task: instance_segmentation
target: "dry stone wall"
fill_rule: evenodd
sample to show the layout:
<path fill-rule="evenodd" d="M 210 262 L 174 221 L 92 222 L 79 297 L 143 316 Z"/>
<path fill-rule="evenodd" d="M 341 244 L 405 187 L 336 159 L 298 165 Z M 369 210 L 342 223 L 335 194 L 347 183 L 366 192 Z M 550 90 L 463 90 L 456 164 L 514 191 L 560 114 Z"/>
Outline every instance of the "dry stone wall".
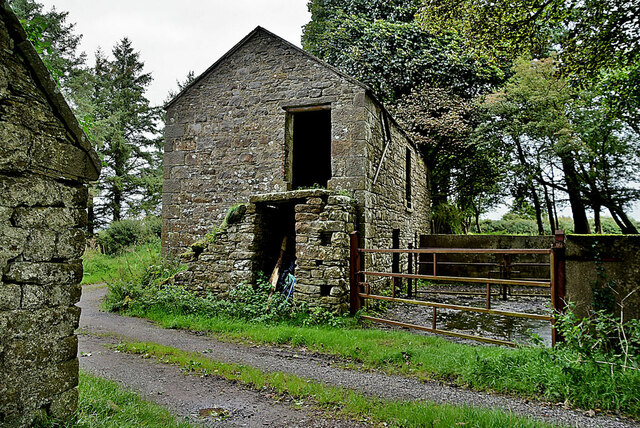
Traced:
<path fill-rule="evenodd" d="M 275 263 L 265 265 L 264 260 L 277 258 L 278 246 L 269 245 L 274 238 L 263 213 L 265 204 L 274 208 L 279 216 L 291 216 L 294 234 L 287 237 L 294 240 L 292 247 L 296 265 L 295 276 L 294 301 L 307 303 L 309 307 L 321 307 L 336 313 L 342 313 L 348 311 L 349 235 L 355 228 L 355 205 L 350 197 L 323 190 L 303 190 L 291 192 L 266 194 L 252 197 L 241 220 L 211 233 L 200 241 L 195 243 L 182 255 L 183 261 L 189 263 L 189 269 L 175 276 L 175 283 L 196 291 L 208 290 L 222 297 L 226 296 L 231 288 L 243 282 L 252 283 L 256 280 L 256 275 L 261 271 L 268 276 Z M 278 235 L 275 242 L 281 242 L 283 236 Z"/>
<path fill-rule="evenodd" d="M 31 426 L 37 418 L 44 416 L 65 419 L 73 416 L 77 407 L 78 360 L 76 334 L 80 311 L 75 305 L 81 294 L 82 263 L 81 259 L 85 243 L 83 228 L 86 224 L 87 189 L 86 181 L 97 179 L 99 165 L 76 121 L 51 79 L 5 0 L 0 0 L 0 303 L 0 426 L 14 427 Z"/>
<path fill-rule="evenodd" d="M 291 190 L 285 172 L 287 108 L 292 107 L 322 105 L 331 105 L 332 178 L 327 187 L 334 190 L 352 190 L 352 185 L 363 189 L 364 183 L 360 170 L 364 162 L 363 154 L 358 154 L 355 136 L 365 123 L 364 109 L 365 89 L 339 75 L 308 55 L 285 43 L 278 42 L 266 33 L 258 31 L 218 64 L 213 71 L 197 82 L 168 107 L 165 140 L 163 203 L 163 254 L 181 252 L 221 222 L 228 208 L 238 203 L 247 203 L 252 195 Z"/>

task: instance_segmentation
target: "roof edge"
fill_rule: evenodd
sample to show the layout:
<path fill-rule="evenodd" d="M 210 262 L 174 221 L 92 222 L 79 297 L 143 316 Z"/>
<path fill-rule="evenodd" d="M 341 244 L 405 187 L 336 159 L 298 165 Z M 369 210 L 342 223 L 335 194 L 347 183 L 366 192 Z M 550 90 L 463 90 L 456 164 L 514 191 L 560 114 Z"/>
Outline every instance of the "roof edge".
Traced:
<path fill-rule="evenodd" d="M 49 101 L 55 109 L 59 117 L 75 139 L 80 149 L 86 153 L 91 162 L 92 170 L 84 172 L 87 180 L 97 180 L 101 169 L 101 162 L 97 154 L 92 147 L 86 134 L 82 129 L 76 117 L 34 47 L 28 39 L 27 35 L 18 18 L 13 11 L 6 0 L 0 0 L 0 12 L 5 20 L 10 37 L 14 40 L 15 46 L 25 58 L 28 66 L 32 71 L 37 83 L 44 92 Z"/>
<path fill-rule="evenodd" d="M 287 46 L 303 54 L 307 57 L 329 69 L 340 76 L 368 91 L 373 91 L 368 86 L 331 65 L 304 50 L 283 38 L 275 34 L 261 26 L 257 26 L 234 46 L 224 54 L 188 85 L 183 88 L 180 92 L 164 105 L 165 110 L 175 103 L 182 95 L 216 68 L 222 62 L 238 50 L 256 34 L 261 32 L 276 39 Z"/>

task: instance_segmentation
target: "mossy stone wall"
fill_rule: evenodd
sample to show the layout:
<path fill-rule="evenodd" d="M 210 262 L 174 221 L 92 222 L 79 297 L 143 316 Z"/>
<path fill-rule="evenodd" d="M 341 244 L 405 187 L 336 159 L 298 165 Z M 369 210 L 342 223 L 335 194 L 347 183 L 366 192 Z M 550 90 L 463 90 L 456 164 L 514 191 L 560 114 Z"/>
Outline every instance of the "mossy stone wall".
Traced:
<path fill-rule="evenodd" d="M 24 32 L 4 0 L 0 0 L 0 365 L 0 426 L 14 427 L 31 426 L 39 417 L 46 416 L 63 419 L 73 417 L 77 408 L 78 392 L 77 328 L 81 309 L 75 306 L 81 295 L 82 262 L 85 240 L 83 228 L 86 224 L 87 189 L 86 180 L 97 178 L 96 167 L 80 137 L 68 124 L 70 110 L 61 113 L 55 102 L 64 102 L 59 94 L 52 94 L 43 83 L 51 84 L 49 75 L 30 44 L 24 40 Z"/>

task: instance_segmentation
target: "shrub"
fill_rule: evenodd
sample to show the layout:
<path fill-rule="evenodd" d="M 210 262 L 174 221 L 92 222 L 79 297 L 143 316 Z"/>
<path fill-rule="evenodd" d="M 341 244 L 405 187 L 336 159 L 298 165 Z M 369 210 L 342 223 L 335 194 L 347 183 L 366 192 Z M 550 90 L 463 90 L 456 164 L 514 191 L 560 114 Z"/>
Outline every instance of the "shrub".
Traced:
<path fill-rule="evenodd" d="M 113 222 L 105 229 L 99 232 L 97 236 L 97 243 L 101 246 L 102 250 L 105 254 L 118 254 L 124 249 L 131 246 L 153 242 L 159 240 L 161 232 L 161 220 L 156 217 L 148 217 L 143 220 L 127 219 Z"/>
<path fill-rule="evenodd" d="M 263 275 L 260 274 L 255 286 L 243 283 L 231 289 L 227 298 L 223 299 L 209 291 L 194 292 L 173 284 L 167 280 L 186 267 L 175 262 L 166 262 L 149 265 L 142 275 L 136 275 L 108 284 L 109 291 L 103 305 L 106 310 L 116 312 L 127 312 L 140 315 L 153 311 L 159 311 L 176 315 L 197 315 L 209 318 L 223 318 L 244 320 L 250 322 L 275 323 L 282 322 L 307 326 L 326 325 L 337 327 L 355 323 L 351 318 L 335 315 L 319 307 L 310 312 L 306 303 L 294 304 L 293 300 L 278 292 L 273 293 L 271 286 Z"/>
<path fill-rule="evenodd" d="M 607 310 L 592 310 L 588 317 L 580 318 L 574 314 L 574 304 L 570 303 L 567 312 L 556 316 L 556 329 L 565 338 L 560 346 L 577 356 L 576 362 L 589 361 L 600 364 L 610 365 L 623 369 L 631 368 L 640 370 L 640 320 L 634 319 L 623 322 Z"/>

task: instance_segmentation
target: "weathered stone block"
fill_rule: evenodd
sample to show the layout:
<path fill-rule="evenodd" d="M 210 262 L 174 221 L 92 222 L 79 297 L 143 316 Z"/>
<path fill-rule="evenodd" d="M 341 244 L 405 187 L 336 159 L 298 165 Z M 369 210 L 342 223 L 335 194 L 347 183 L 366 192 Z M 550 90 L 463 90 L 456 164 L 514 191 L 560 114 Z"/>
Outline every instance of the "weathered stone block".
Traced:
<path fill-rule="evenodd" d="M 30 283 L 48 285 L 59 283 L 68 284 L 76 284 L 80 282 L 82 278 L 82 264 L 80 260 L 67 263 L 52 263 L 17 262 L 10 265 L 8 272 L 5 275 L 5 280 L 21 283 Z"/>
<path fill-rule="evenodd" d="M 8 283 L 4 283 L 0 282 L 0 311 L 19 309 L 21 302 L 21 293 L 22 293 L 20 285 Z M 1 348 L 0 351 L 1 354 Z"/>
<path fill-rule="evenodd" d="M 65 259 L 76 260 L 82 257 L 85 247 L 86 241 L 84 231 L 81 229 L 69 229 L 62 232 L 57 235 L 56 246 L 56 257 Z"/>
<path fill-rule="evenodd" d="M 35 308 L 61 306 L 70 306 L 79 301 L 81 293 L 81 286 L 78 284 L 57 284 L 44 286 L 36 284 L 24 284 L 22 287 L 22 308 Z"/>
<path fill-rule="evenodd" d="M 51 206 L 63 204 L 59 184 L 52 180 L 47 180 L 39 176 L 30 174 L 26 174 L 19 177 L 14 177 L 0 176 L 0 200 L 5 207 L 28 206 Z"/>
<path fill-rule="evenodd" d="M 327 202 L 328 205 L 340 205 L 348 207 L 351 206 L 352 202 L 353 201 L 351 197 L 343 195 L 332 195 L 328 197 Z"/>
<path fill-rule="evenodd" d="M 55 207 L 35 207 L 31 208 L 17 207 L 14 211 L 14 218 L 16 226 L 27 229 L 46 228 L 53 230 L 61 230 L 86 224 L 86 210 L 82 209 L 63 208 Z"/>
<path fill-rule="evenodd" d="M 0 206 L 0 229 L 4 226 L 8 226 L 9 220 L 12 216 L 13 210 L 12 208 Z"/>
<path fill-rule="evenodd" d="M 56 254 L 56 239 L 57 237 L 56 232 L 44 229 L 38 230 L 37 229 L 32 231 L 28 238 L 23 254 L 24 259 L 27 261 L 50 261 Z"/>
<path fill-rule="evenodd" d="M 0 268 L 3 268 L 8 260 L 16 257 L 23 252 L 28 236 L 28 231 L 18 228 L 2 225 L 0 228 Z"/>
<path fill-rule="evenodd" d="M 318 218 L 318 214 L 316 214 L 308 212 L 299 212 L 295 214 L 295 221 L 298 222 L 309 222 L 316 221 Z"/>
<path fill-rule="evenodd" d="M 51 398 L 49 409 L 50 415 L 55 418 L 65 420 L 74 416 L 74 409 L 77 409 L 78 403 L 78 391 L 77 386 L 66 391 Z"/>

